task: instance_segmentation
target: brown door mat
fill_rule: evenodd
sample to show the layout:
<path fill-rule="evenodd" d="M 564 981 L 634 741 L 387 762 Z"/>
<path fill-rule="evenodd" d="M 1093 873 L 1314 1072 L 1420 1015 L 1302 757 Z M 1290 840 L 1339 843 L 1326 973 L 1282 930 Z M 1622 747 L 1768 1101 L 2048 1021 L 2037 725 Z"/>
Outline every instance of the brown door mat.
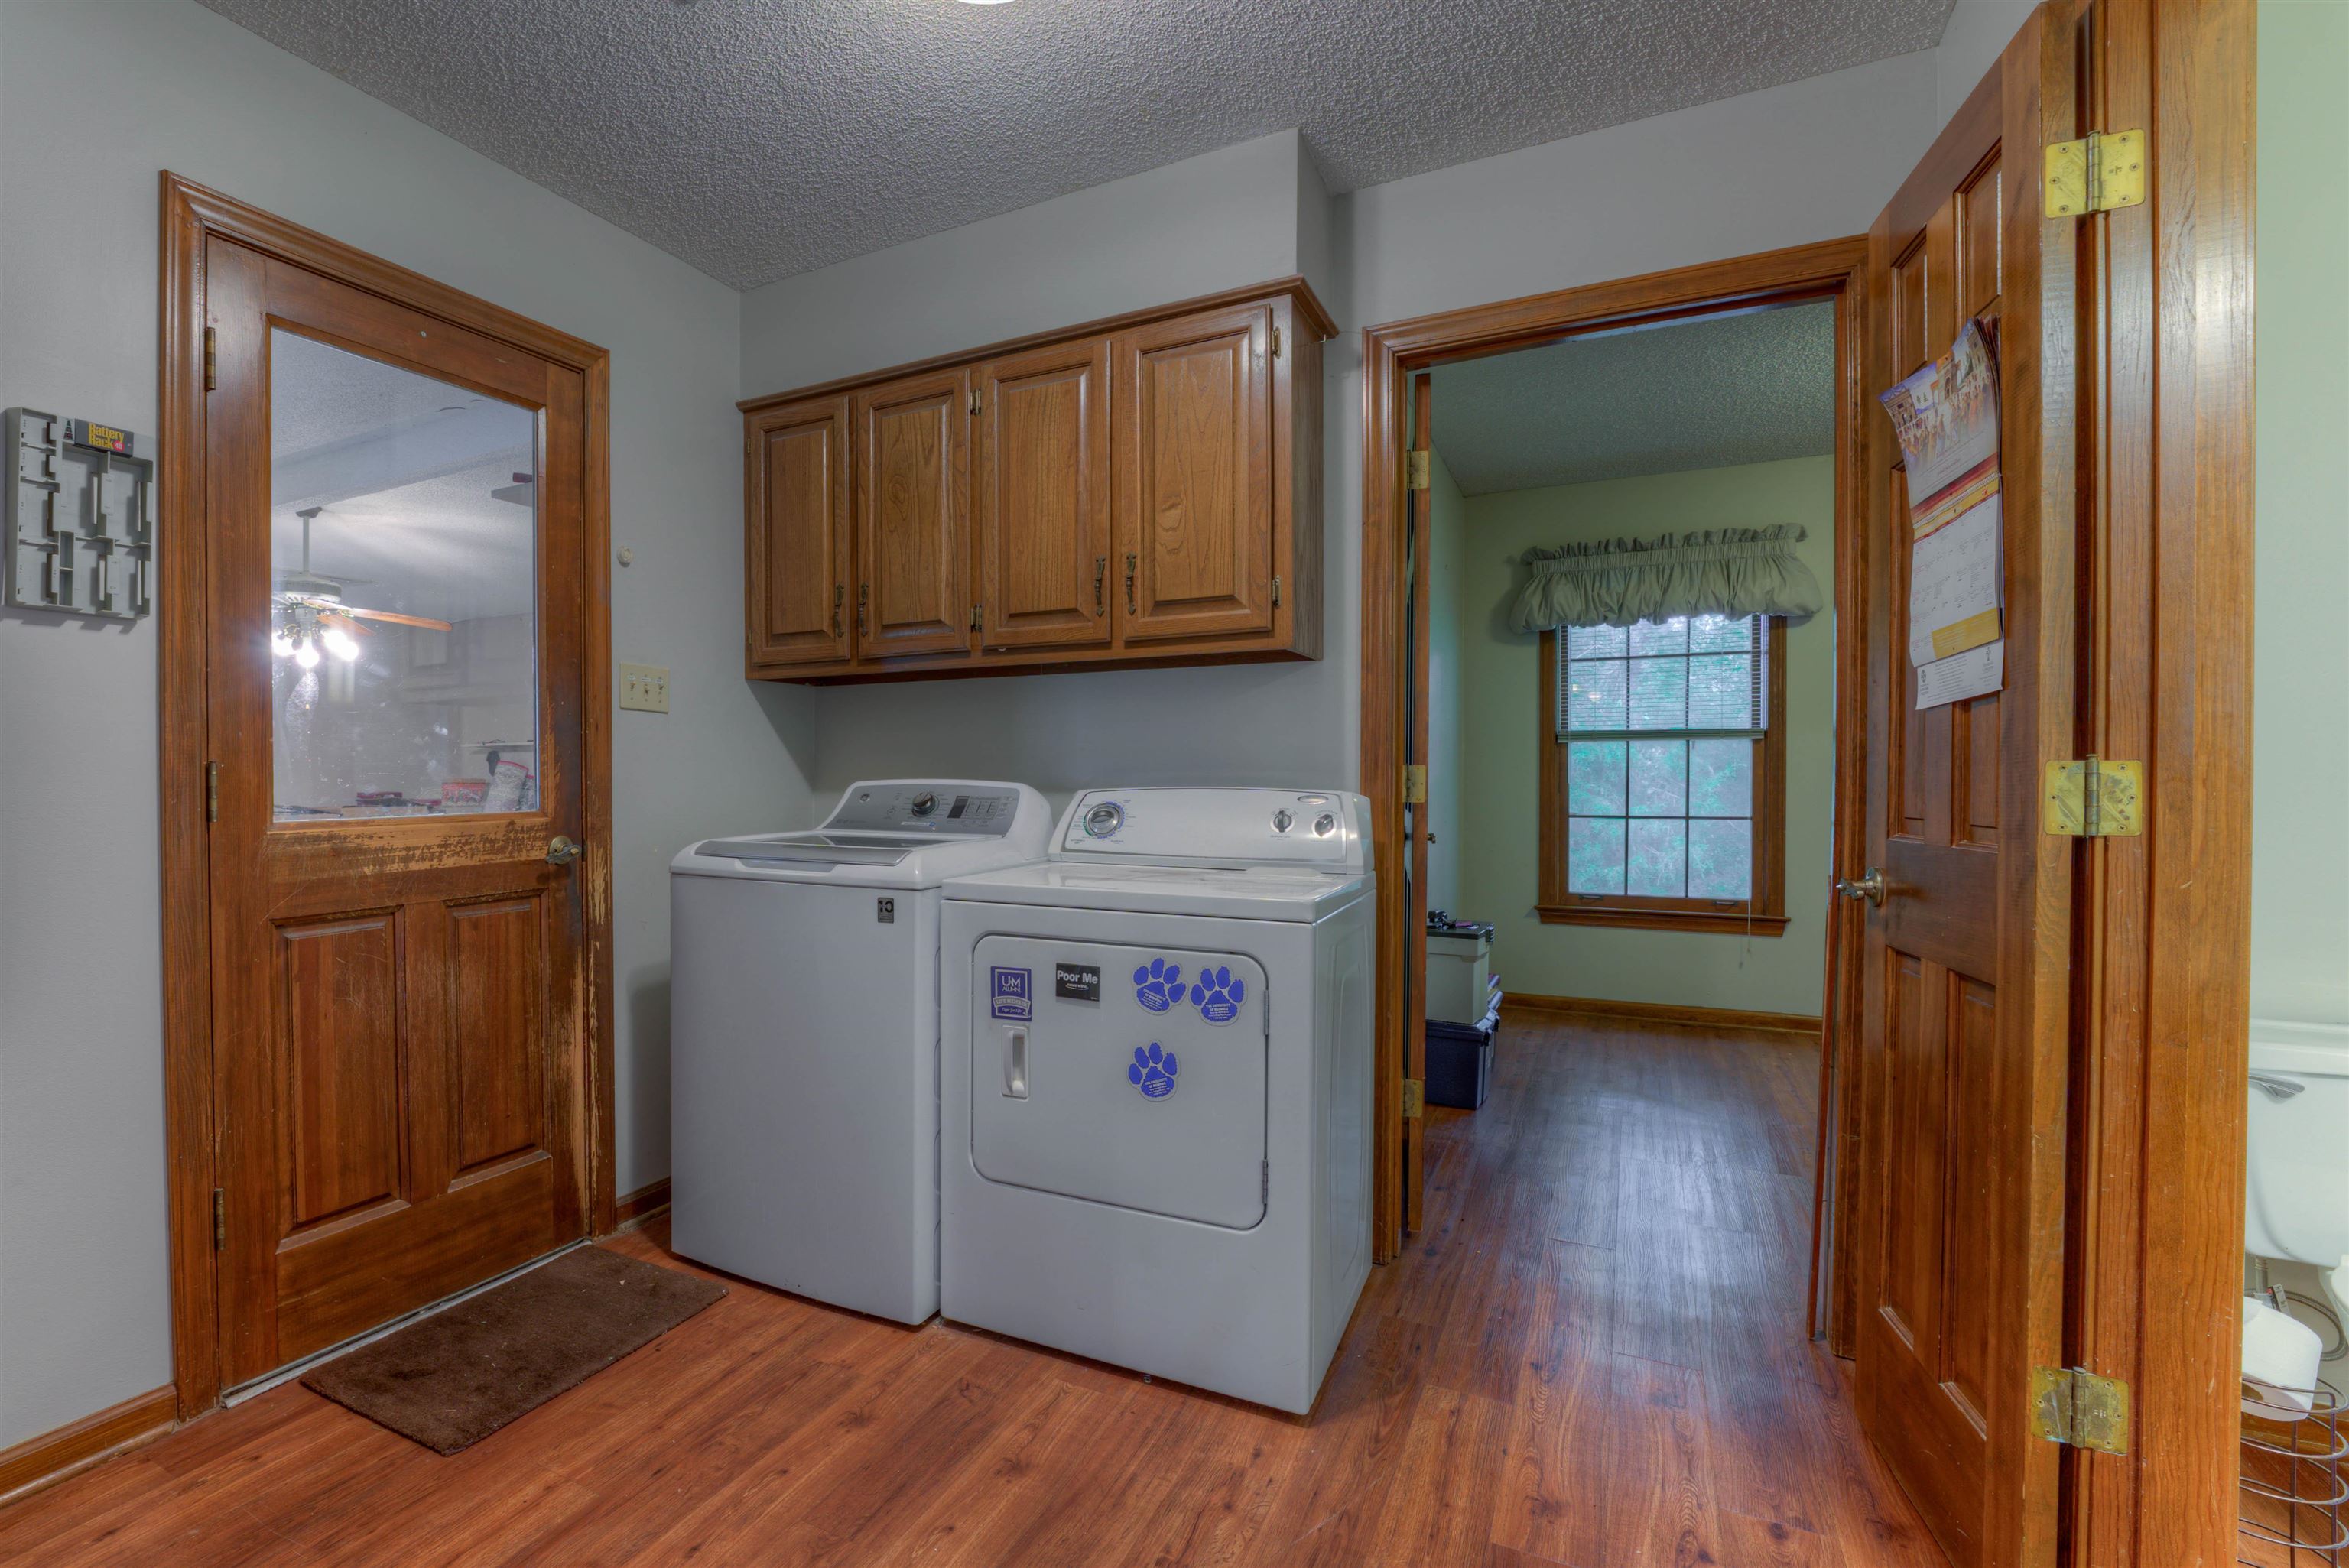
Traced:
<path fill-rule="evenodd" d="M 659 1336 L 727 1295 L 726 1285 L 590 1246 L 574 1250 L 530 1272 L 313 1369 L 300 1380 L 310 1389 L 443 1455 L 460 1451 Z"/>

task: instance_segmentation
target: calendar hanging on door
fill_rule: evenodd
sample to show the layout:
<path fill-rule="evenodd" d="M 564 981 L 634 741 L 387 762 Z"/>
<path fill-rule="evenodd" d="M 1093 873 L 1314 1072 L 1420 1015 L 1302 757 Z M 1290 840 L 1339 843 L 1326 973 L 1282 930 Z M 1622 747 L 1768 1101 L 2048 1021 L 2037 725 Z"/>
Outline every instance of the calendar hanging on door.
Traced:
<path fill-rule="evenodd" d="M 1916 707 L 1930 707 L 1999 690 L 2003 685 L 2003 573 L 1999 403 L 1994 322 L 1979 317 L 1967 322 L 1949 352 L 1881 395 L 1904 454 L 1911 535 L 1908 656 L 1918 673 Z"/>

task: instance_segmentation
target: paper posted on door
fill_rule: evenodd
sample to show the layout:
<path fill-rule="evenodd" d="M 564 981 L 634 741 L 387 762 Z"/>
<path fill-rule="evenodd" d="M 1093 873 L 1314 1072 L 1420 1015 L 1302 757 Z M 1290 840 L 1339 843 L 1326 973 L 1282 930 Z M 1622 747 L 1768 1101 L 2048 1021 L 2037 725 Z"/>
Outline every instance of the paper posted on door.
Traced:
<path fill-rule="evenodd" d="M 2002 533 L 2000 496 L 1994 492 L 1913 543 L 1910 570 L 1909 658 L 1919 667 L 1999 639 L 2002 635 Z"/>
<path fill-rule="evenodd" d="M 1903 380 L 1881 397 L 1901 446 L 1911 529 L 1908 616 L 1909 656 L 1919 673 L 1919 707 L 1930 707 L 1998 689 L 2002 678 L 2002 651 L 1984 654 L 2002 641 L 2003 571 L 1999 404 L 1993 324 L 1977 319 L 1963 325 L 1949 353 Z"/>
<path fill-rule="evenodd" d="M 2003 685 L 2003 638 L 1917 667 L 1917 707 L 1920 710 L 1998 691 Z"/>

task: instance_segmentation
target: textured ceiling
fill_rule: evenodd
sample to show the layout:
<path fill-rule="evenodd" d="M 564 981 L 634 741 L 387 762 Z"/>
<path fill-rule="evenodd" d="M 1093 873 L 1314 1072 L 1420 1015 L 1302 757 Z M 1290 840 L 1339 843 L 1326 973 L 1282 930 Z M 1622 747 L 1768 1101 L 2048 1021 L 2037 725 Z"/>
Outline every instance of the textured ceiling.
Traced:
<path fill-rule="evenodd" d="M 1833 449 L 1834 306 L 1822 303 L 1696 321 L 1564 343 L 1442 367 L 1434 372 L 1433 443 L 1463 492 L 1471 495 L 1826 454 Z"/>
<path fill-rule="evenodd" d="M 1344 191 L 1927 47 L 1938 41 L 1951 0 L 1015 0 L 1007 5 L 913 0 L 202 0 L 213 10 L 729 284 L 746 288 L 1290 127 L 1299 127 L 1332 190 Z"/>

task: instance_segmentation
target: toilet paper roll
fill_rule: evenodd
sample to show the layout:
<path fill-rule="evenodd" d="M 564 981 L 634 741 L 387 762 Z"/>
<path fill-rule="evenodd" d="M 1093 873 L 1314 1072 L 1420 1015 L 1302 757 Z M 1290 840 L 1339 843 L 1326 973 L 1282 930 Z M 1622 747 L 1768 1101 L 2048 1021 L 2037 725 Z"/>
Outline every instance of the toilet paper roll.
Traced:
<path fill-rule="evenodd" d="M 2310 1412 L 2319 1371 L 2322 1343 L 2314 1330 L 2255 1297 L 2244 1297 L 2242 1340 L 2242 1409 L 2248 1414 L 2287 1422 L 2303 1419 Z"/>

